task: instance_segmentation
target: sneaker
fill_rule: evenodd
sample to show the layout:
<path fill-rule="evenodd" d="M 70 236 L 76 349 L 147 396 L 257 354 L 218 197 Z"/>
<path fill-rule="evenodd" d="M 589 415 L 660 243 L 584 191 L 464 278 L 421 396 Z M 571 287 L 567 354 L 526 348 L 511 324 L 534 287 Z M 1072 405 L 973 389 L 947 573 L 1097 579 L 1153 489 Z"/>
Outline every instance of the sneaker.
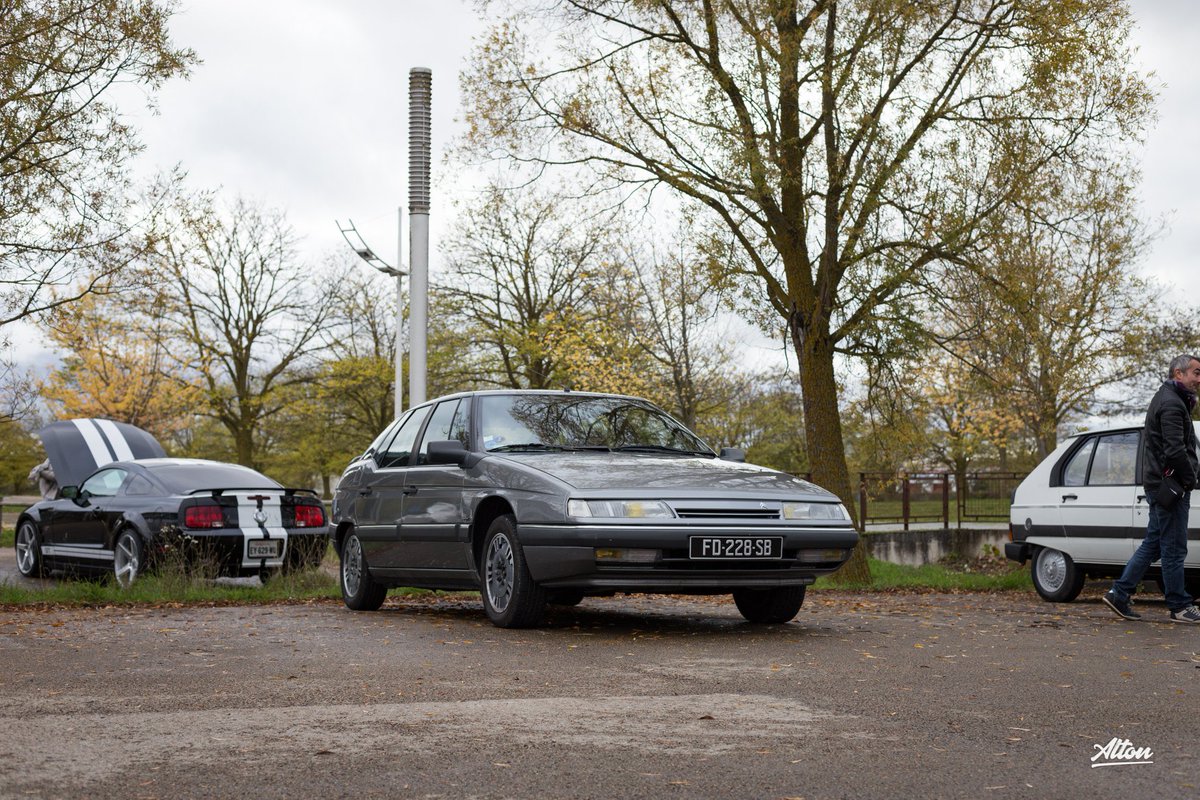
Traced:
<path fill-rule="evenodd" d="M 1132 610 L 1130 601 L 1120 600 L 1111 589 L 1103 595 L 1102 600 L 1108 606 L 1117 614 L 1121 617 L 1128 620 L 1136 620 L 1141 619 L 1140 615 Z"/>
<path fill-rule="evenodd" d="M 1170 612 L 1170 619 L 1175 622 L 1200 623 L 1200 610 L 1194 604 L 1183 609 Z"/>

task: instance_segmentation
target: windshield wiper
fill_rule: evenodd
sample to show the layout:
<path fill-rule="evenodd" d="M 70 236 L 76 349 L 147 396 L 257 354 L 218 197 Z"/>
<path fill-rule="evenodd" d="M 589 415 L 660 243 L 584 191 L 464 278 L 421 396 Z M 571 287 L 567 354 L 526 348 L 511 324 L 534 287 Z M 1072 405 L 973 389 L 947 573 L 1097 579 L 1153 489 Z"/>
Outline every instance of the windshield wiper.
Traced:
<path fill-rule="evenodd" d="M 561 451 L 567 448 L 557 445 L 552 445 L 539 442 L 529 442 L 531 443 L 508 444 L 489 449 L 487 452 L 495 453 L 500 452 L 507 452 L 527 450 L 534 451 Z"/>
<path fill-rule="evenodd" d="M 633 445 L 625 445 L 612 448 L 614 452 L 645 452 L 664 453 L 684 455 L 713 457 L 713 454 L 709 452 L 689 450 L 661 445 L 637 444 Z"/>

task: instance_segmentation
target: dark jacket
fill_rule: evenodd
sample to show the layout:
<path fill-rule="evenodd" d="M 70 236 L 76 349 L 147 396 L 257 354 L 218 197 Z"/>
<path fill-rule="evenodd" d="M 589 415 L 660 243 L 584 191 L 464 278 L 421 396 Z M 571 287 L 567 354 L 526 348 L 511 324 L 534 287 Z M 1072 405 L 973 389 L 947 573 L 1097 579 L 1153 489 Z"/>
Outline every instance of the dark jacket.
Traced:
<path fill-rule="evenodd" d="M 1200 465 L 1197 453 L 1197 438 L 1189 409 L 1172 381 L 1166 381 L 1153 397 L 1147 412 L 1143 439 L 1142 462 L 1142 480 L 1148 498 L 1155 497 L 1160 486 L 1166 469 L 1173 469 L 1175 477 L 1186 491 L 1196 488 Z"/>

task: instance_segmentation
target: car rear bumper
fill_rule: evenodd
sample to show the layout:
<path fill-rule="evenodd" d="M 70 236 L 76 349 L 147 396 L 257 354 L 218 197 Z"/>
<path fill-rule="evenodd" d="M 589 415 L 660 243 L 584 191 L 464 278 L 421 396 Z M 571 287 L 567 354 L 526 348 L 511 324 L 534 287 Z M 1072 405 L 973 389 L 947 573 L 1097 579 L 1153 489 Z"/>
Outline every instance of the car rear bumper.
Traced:
<path fill-rule="evenodd" d="M 1032 546 L 1027 542 L 1007 542 L 1004 546 L 1005 558 L 1024 564 L 1032 557 Z"/>
<path fill-rule="evenodd" d="M 836 571 L 848 558 L 859 537 L 851 527 L 805 528 L 774 526 L 753 527 L 741 526 L 537 525 L 524 524 L 520 529 L 522 547 L 532 578 L 546 588 L 570 588 L 608 591 L 687 592 L 715 592 L 742 587 L 773 587 L 811 584 L 816 577 Z M 782 557 L 771 559 L 692 559 L 689 554 L 689 540 L 691 536 L 750 537 L 782 537 Z M 637 561 L 622 560 L 620 554 L 631 550 L 638 551 Z M 605 553 L 613 557 L 599 557 L 598 551 Z"/>
<path fill-rule="evenodd" d="M 190 567 L 203 567 L 206 561 L 222 576 L 248 576 L 287 565 L 293 567 L 315 565 L 323 554 L 328 537 L 327 527 L 307 529 L 275 529 L 269 534 L 253 529 L 224 529 L 220 531 L 189 531 L 160 536 L 152 544 L 154 560 L 159 565 L 170 565 L 174 560 Z M 273 542 L 275 555 L 265 557 L 254 554 L 254 549 Z"/>

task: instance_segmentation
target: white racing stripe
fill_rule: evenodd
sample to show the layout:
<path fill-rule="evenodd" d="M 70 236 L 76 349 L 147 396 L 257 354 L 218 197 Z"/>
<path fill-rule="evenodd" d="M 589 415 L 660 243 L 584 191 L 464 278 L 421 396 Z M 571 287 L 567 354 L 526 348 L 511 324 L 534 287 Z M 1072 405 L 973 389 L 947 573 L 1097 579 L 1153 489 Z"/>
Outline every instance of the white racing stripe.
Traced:
<path fill-rule="evenodd" d="M 114 460 L 105 443 L 103 435 L 91 419 L 76 419 L 72 421 L 82 436 L 98 468 L 110 463 Z"/>
<path fill-rule="evenodd" d="M 242 566 L 248 568 L 259 566 L 274 567 L 281 566 L 286 555 L 288 534 L 282 523 L 281 496 L 277 493 L 263 492 L 234 494 L 237 500 L 238 525 L 243 535 Z M 279 557 L 265 559 L 248 557 L 249 542 L 267 540 L 282 540 Z M 259 503 L 261 502 L 262 521 L 255 517 L 260 513 Z M 257 497 L 263 497 L 260 502 Z"/>
<path fill-rule="evenodd" d="M 70 557 L 106 561 L 114 561 L 114 551 L 95 548 L 58 545 L 48 546 L 44 545 L 40 548 L 41 554 L 52 556 Z"/>
<path fill-rule="evenodd" d="M 116 455 L 116 461 L 127 461 L 134 460 L 134 456 L 124 436 L 113 422 L 109 420 L 98 419 L 94 421 L 108 441 Z"/>

